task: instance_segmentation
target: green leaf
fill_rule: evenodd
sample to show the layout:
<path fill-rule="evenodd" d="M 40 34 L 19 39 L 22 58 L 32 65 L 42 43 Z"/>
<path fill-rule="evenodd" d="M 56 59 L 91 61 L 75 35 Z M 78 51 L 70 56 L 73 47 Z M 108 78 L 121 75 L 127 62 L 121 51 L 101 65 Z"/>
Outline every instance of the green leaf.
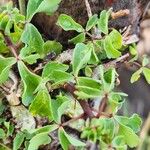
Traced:
<path fill-rule="evenodd" d="M 91 51 L 91 57 L 88 63 L 89 64 L 91 64 L 96 65 L 99 61 L 99 60 L 95 51 L 95 49 L 93 43 L 88 43 L 87 47 L 88 45 L 88 47 Z"/>
<path fill-rule="evenodd" d="M 74 43 L 75 44 L 85 42 L 85 33 L 80 33 L 80 34 L 70 40 L 69 39 L 69 43 Z"/>
<path fill-rule="evenodd" d="M 99 81 L 91 78 L 85 77 L 78 77 L 77 80 L 77 85 L 81 86 L 85 86 L 98 89 L 101 89 L 101 85 Z"/>
<path fill-rule="evenodd" d="M 25 106 L 27 106 L 33 101 L 35 96 L 34 93 L 35 90 L 40 83 L 41 82 L 41 78 L 37 75 L 28 70 L 28 69 L 22 61 L 19 61 L 18 63 L 18 67 L 21 78 L 23 82 L 24 88 L 24 90 L 22 96 L 22 101 Z"/>
<path fill-rule="evenodd" d="M 134 114 L 133 113 L 132 117 L 129 118 L 124 116 L 118 116 L 114 117 L 117 118 L 117 121 L 122 124 L 129 127 L 136 133 L 140 131 L 140 128 L 142 124 L 142 121 L 140 117 L 138 116 L 140 115 Z"/>
<path fill-rule="evenodd" d="M 58 137 L 63 150 L 68 150 L 70 145 L 70 143 L 66 137 L 63 131 L 64 131 L 63 128 L 59 128 L 58 133 Z"/>
<path fill-rule="evenodd" d="M 43 40 L 41 35 L 35 26 L 30 23 L 27 23 L 25 27 L 24 33 L 23 31 L 21 38 L 21 41 L 26 44 L 29 48 L 28 50 L 30 51 L 26 52 L 27 54 L 31 54 L 32 52 L 36 52 L 40 54 L 44 53 L 43 52 L 43 50 L 44 40 Z M 25 53 L 22 51 L 21 50 L 21 54 L 24 56 L 23 54 Z"/>
<path fill-rule="evenodd" d="M 132 74 L 130 81 L 132 83 L 136 82 L 140 77 L 142 72 L 142 69 L 137 70 L 134 74 Z"/>
<path fill-rule="evenodd" d="M 123 136 L 117 136 L 113 139 L 112 144 L 112 145 L 115 149 L 116 147 L 116 150 L 127 150 L 127 145 L 126 144 Z"/>
<path fill-rule="evenodd" d="M 30 21 L 35 14 L 39 12 L 43 12 L 46 13 L 50 15 L 55 11 L 57 10 L 58 6 L 58 4 L 62 1 L 60 0 L 30 0 L 28 1 L 27 10 L 27 19 Z"/>
<path fill-rule="evenodd" d="M 39 58 L 40 60 L 40 55 L 38 54 L 30 54 L 32 55 L 26 56 L 21 58 L 23 61 L 29 63 L 27 64 L 32 64 L 36 63 Z"/>
<path fill-rule="evenodd" d="M 54 41 L 46 41 L 44 44 L 44 53 L 45 55 L 51 52 L 55 52 L 56 54 L 60 54 L 62 49 L 62 45 L 58 42 Z"/>
<path fill-rule="evenodd" d="M 61 123 L 61 115 L 64 113 L 60 111 L 62 110 L 60 110 L 62 106 L 61 105 L 66 101 L 69 101 L 67 97 L 65 96 L 59 95 L 56 100 L 52 100 L 52 108 L 53 118 L 55 122 L 60 123 Z M 67 102 L 66 106 L 68 104 Z M 60 109 L 59 108 L 60 106 Z M 63 110 L 63 107 L 62 109 Z"/>
<path fill-rule="evenodd" d="M 68 70 L 69 66 L 67 65 L 52 61 L 52 62 L 47 63 L 44 68 L 42 73 L 42 77 L 44 78 L 48 78 L 51 79 L 51 77 L 54 71 L 64 71 Z"/>
<path fill-rule="evenodd" d="M 13 136 L 12 135 L 14 131 L 14 125 L 9 122 L 6 122 L 5 120 L 4 125 L 7 129 L 7 137 L 9 136 Z"/>
<path fill-rule="evenodd" d="M 136 56 L 138 53 L 136 47 L 134 45 L 130 45 L 132 46 L 129 46 L 129 50 L 131 54 L 131 55 Z"/>
<path fill-rule="evenodd" d="M 5 106 L 1 100 L 0 103 L 0 116 L 1 116 L 6 108 L 6 104 Z M 1 125 L 1 120 L 0 123 Z M 1 96 L 1 95 L 0 94 L 0 96 Z"/>
<path fill-rule="evenodd" d="M 113 29 L 113 30 L 109 35 L 110 38 L 112 42 L 113 47 L 116 49 L 121 49 L 123 42 L 122 36 L 117 30 Z"/>
<path fill-rule="evenodd" d="M 146 56 L 148 55 L 144 55 L 144 57 L 142 63 L 143 68 L 144 67 L 149 64 L 150 61 L 148 57 Z"/>
<path fill-rule="evenodd" d="M 58 19 L 57 24 L 58 25 L 64 29 L 65 31 L 74 30 L 78 32 L 83 32 L 84 30 L 82 26 L 74 21 L 70 16 L 63 14 L 61 14 Z"/>
<path fill-rule="evenodd" d="M 17 150 L 20 149 L 21 146 L 25 138 L 25 134 L 22 132 L 18 132 L 15 137 L 13 143 L 13 150 Z"/>
<path fill-rule="evenodd" d="M 6 146 L 1 143 L 0 144 L 0 150 L 12 150 L 10 149 Z"/>
<path fill-rule="evenodd" d="M 16 63 L 16 59 L 13 57 L 4 58 L 0 56 L 0 84 L 4 83 L 8 78 L 10 70 L 13 64 L 14 65 Z"/>
<path fill-rule="evenodd" d="M 113 42 L 110 36 L 106 36 L 106 38 L 104 40 L 104 49 L 106 52 L 108 58 L 119 58 L 117 57 L 121 56 L 121 52 L 119 52 L 116 48 L 115 50 L 115 46 L 114 48 L 112 41 Z"/>
<path fill-rule="evenodd" d="M 134 116 L 134 117 L 128 120 L 127 118 L 126 118 L 115 116 L 115 118 L 119 124 L 119 128 L 118 135 L 119 135 L 123 136 L 125 141 L 127 145 L 132 148 L 138 146 L 139 142 L 140 142 L 139 137 L 135 134 L 134 130 L 136 131 L 140 129 L 138 129 L 141 124 L 141 121 L 138 116 Z M 136 125 L 134 128 L 135 123 Z"/>
<path fill-rule="evenodd" d="M 51 132 L 55 130 L 60 126 L 56 124 L 51 124 L 53 125 L 48 125 L 38 128 L 32 130 L 34 131 L 30 131 L 30 133 L 33 137 L 34 136 L 41 133 L 45 133 L 49 134 Z"/>
<path fill-rule="evenodd" d="M 8 53 L 9 51 L 9 50 L 4 41 L 0 39 L 0 51 L 1 55 L 3 53 Z"/>
<path fill-rule="evenodd" d="M 69 73 L 58 70 L 54 70 L 52 74 L 50 79 L 55 83 L 52 84 L 52 88 L 59 86 L 65 83 L 65 82 L 69 82 L 73 81 L 74 77 Z"/>
<path fill-rule="evenodd" d="M 1 127 L 0 129 L 0 139 L 4 139 L 6 135 L 3 129 Z"/>
<path fill-rule="evenodd" d="M 140 141 L 138 136 L 134 133 L 132 129 L 126 126 L 120 124 L 119 131 L 119 135 L 123 136 L 125 141 L 127 145 L 130 145 L 128 146 L 132 148 L 137 146 L 138 146 L 138 145 Z"/>
<path fill-rule="evenodd" d="M 5 28 L 5 34 L 10 35 L 10 31 L 13 25 L 13 21 L 12 20 L 8 20 L 7 24 Z"/>
<path fill-rule="evenodd" d="M 51 105 L 51 99 L 49 94 L 47 90 L 43 90 L 39 91 L 37 95 L 33 101 L 32 102 L 29 108 L 29 110 L 34 116 L 37 115 L 41 116 L 42 117 L 48 117 L 50 119 L 52 118 Z"/>
<path fill-rule="evenodd" d="M 39 6 L 36 12 L 44 12 L 49 15 L 50 15 L 56 11 L 58 7 L 60 2 L 62 1 L 60 0 L 43 0 Z"/>
<path fill-rule="evenodd" d="M 9 20 L 9 16 L 8 15 L 4 15 L 6 16 L 3 16 L 2 20 L 0 20 L 0 29 L 5 31 L 5 29 Z"/>
<path fill-rule="evenodd" d="M 88 21 L 86 25 L 86 31 L 88 31 L 97 24 L 98 19 L 96 13 L 95 15 L 91 16 Z"/>
<path fill-rule="evenodd" d="M 30 140 L 28 149 L 26 150 L 36 150 L 40 147 L 38 146 L 49 144 L 51 142 L 51 138 L 49 137 L 47 133 L 41 133 L 36 135 Z"/>
<path fill-rule="evenodd" d="M 103 10 L 100 14 L 100 19 L 98 21 L 98 27 L 101 32 L 105 34 L 108 34 L 108 22 L 110 14 L 111 13 L 105 10 Z"/>
<path fill-rule="evenodd" d="M 101 64 L 100 69 L 100 75 L 102 82 L 103 89 L 106 93 L 106 91 L 109 92 L 114 89 L 115 85 L 116 74 L 116 70 L 113 68 L 108 69 L 110 70 L 105 71 L 103 66 Z"/>
<path fill-rule="evenodd" d="M 66 111 L 68 111 L 66 110 L 70 108 L 70 105 L 71 101 L 69 100 L 67 100 L 63 102 L 60 106 L 57 111 L 57 115 L 56 119 L 55 119 L 57 123 L 61 123 L 61 117 L 64 113 L 65 114 Z"/>
<path fill-rule="evenodd" d="M 90 77 L 92 77 L 92 73 L 93 73 L 92 69 L 88 66 L 86 66 L 85 69 L 85 76 Z"/>
<path fill-rule="evenodd" d="M 72 61 L 73 68 L 73 72 L 75 76 L 77 76 L 80 69 L 82 69 L 84 65 L 86 65 L 90 59 L 91 55 L 91 50 L 87 47 L 88 46 L 82 43 L 78 43 L 75 48 L 74 50 L 73 57 L 73 63 Z"/>
<path fill-rule="evenodd" d="M 93 98 L 100 97 L 101 93 L 101 90 L 98 90 L 98 89 L 85 86 L 76 86 L 77 91 L 73 92 L 78 96 L 78 99 L 84 99 Z"/>
<path fill-rule="evenodd" d="M 109 94 L 109 98 L 107 99 L 109 99 L 109 103 L 112 111 L 113 113 L 117 113 L 117 112 L 121 107 L 124 102 L 124 100 L 121 96 L 120 93 L 117 93 L 111 92 L 111 94 Z"/>
<path fill-rule="evenodd" d="M 145 67 L 143 67 L 143 73 L 147 82 L 148 82 L 149 85 L 150 83 L 150 69 Z"/>
<path fill-rule="evenodd" d="M 72 145 L 76 147 L 84 147 L 85 145 L 86 144 L 82 142 L 67 134 L 62 127 L 60 129 L 59 127 L 58 134 L 58 135 L 61 145 L 64 150 L 68 150 L 70 145 Z"/>

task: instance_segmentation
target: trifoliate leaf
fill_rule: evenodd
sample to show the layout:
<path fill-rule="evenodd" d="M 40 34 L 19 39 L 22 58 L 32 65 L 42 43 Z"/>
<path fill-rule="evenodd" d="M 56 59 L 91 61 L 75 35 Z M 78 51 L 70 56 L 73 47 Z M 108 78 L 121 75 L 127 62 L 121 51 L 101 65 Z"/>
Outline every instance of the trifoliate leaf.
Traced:
<path fill-rule="evenodd" d="M 57 24 L 58 25 L 64 29 L 65 31 L 74 30 L 78 32 L 83 32 L 84 30 L 82 26 L 74 21 L 70 16 L 63 14 L 61 14 L 58 19 Z"/>
<path fill-rule="evenodd" d="M 75 43 L 73 44 L 81 43 L 85 41 L 85 33 L 80 33 L 80 34 L 73 38 L 69 40 L 69 43 Z"/>
<path fill-rule="evenodd" d="M 132 117 L 134 118 L 128 119 L 124 117 L 115 116 L 115 118 L 119 124 L 119 131 L 118 135 L 119 135 L 123 136 L 125 141 L 127 145 L 132 148 L 137 146 L 138 145 L 140 140 L 139 141 L 139 137 L 135 134 L 135 131 L 138 131 L 139 129 L 140 124 L 141 126 L 141 119 L 137 116 Z M 135 123 L 136 125 L 134 128 Z"/>
<path fill-rule="evenodd" d="M 36 150 L 40 147 L 38 146 L 49 144 L 51 142 L 51 138 L 49 137 L 47 133 L 42 133 L 35 135 L 29 142 L 29 146 L 27 150 Z"/>
<path fill-rule="evenodd" d="M 100 19 L 98 21 L 98 27 L 101 32 L 105 34 L 108 34 L 108 22 L 110 14 L 111 13 L 105 10 L 103 10 L 100 14 Z"/>
<path fill-rule="evenodd" d="M 64 150 L 68 150 L 70 145 L 72 145 L 78 147 L 84 147 L 85 145 L 86 144 L 82 142 L 71 136 L 67 134 L 63 128 L 61 128 L 63 127 L 59 128 L 58 132 L 58 136 L 62 147 Z"/>
<path fill-rule="evenodd" d="M 98 18 L 96 14 L 92 16 L 91 16 L 88 21 L 86 25 L 86 31 L 88 31 L 93 27 L 95 26 L 98 20 Z"/>
<path fill-rule="evenodd" d="M 87 64 L 90 59 L 91 55 L 91 50 L 86 45 L 82 43 L 78 43 L 75 48 L 74 50 L 73 57 L 73 63 L 72 61 L 73 68 L 73 72 L 75 76 L 77 76 L 80 69 L 82 69 L 83 66 Z"/>
<path fill-rule="evenodd" d="M 132 74 L 130 81 L 132 83 L 136 82 L 140 77 L 142 72 L 142 69 L 137 70 L 134 74 Z"/>
<path fill-rule="evenodd" d="M 28 69 L 22 61 L 19 61 L 18 63 L 18 67 L 21 78 L 23 82 L 24 88 L 24 90 L 22 96 L 22 100 L 23 104 L 27 106 L 33 101 L 35 96 L 34 93 L 35 90 L 40 83 L 41 82 L 41 78 L 37 75 L 28 70 Z"/>
<path fill-rule="evenodd" d="M 116 117 L 119 122 L 120 123 L 124 125 L 129 127 L 136 133 L 140 131 L 140 128 L 142 124 L 142 121 L 140 117 L 138 116 L 140 115 L 135 114 L 133 115 L 129 118 L 124 116 L 116 116 Z"/>
<path fill-rule="evenodd" d="M 149 85 L 150 83 L 150 69 L 145 67 L 143 69 L 143 73 L 145 78 Z"/>
<path fill-rule="evenodd" d="M 13 64 L 14 65 L 16 63 L 16 59 L 14 57 L 10 57 L 6 58 L 0 56 L 0 84 L 4 83 L 8 78 L 10 70 Z"/>
<path fill-rule="evenodd" d="M 33 101 L 32 102 L 29 108 L 29 110 L 34 116 L 38 115 L 42 117 L 48 117 L 50 119 L 52 118 L 51 105 L 51 99 L 49 94 L 47 90 L 46 89 L 44 90 L 39 91 L 37 95 Z"/>

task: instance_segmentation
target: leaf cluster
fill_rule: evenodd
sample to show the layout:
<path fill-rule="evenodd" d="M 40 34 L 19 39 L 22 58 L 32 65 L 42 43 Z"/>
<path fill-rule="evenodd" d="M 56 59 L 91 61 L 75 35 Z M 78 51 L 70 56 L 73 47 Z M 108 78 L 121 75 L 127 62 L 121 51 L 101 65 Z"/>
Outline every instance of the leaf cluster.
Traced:
<path fill-rule="evenodd" d="M 57 138 L 63 150 L 68 150 L 71 145 L 78 148 L 85 148 L 88 140 L 95 142 L 103 149 L 113 148 L 119 150 L 125 150 L 129 147 L 136 147 L 139 143 L 139 138 L 136 134 L 139 132 L 142 121 L 138 115 L 134 113 L 131 117 L 119 116 L 116 114 L 123 104 L 126 96 L 128 96 L 124 93 L 118 92 L 115 89 L 118 76 L 117 71 L 113 66 L 105 67 L 104 62 L 107 61 L 109 63 L 113 60 L 120 58 L 129 46 L 123 44 L 123 39 L 121 33 L 115 29 L 109 29 L 108 23 L 110 18 L 111 11 L 104 10 L 99 15 L 93 15 L 87 22 L 85 28 L 74 20 L 72 17 L 61 13 L 56 24 L 66 31 L 74 30 L 79 35 L 67 41 L 74 44 L 72 59 L 68 62 L 60 62 L 56 59 L 47 61 L 44 60 L 50 54 L 54 53 L 59 57 L 62 53 L 63 46 L 58 41 L 45 41 L 39 31 L 31 22 L 34 15 L 41 12 L 51 15 L 58 7 L 60 0 L 29 0 L 27 7 L 27 12 L 25 16 L 21 15 L 18 9 L 13 7 L 11 3 L 2 8 L 0 15 L 0 87 L 7 83 L 11 71 L 18 72 L 18 77 L 22 93 L 20 97 L 22 105 L 27 107 L 32 116 L 36 117 L 47 118 L 48 124 L 38 128 L 26 130 L 22 130 L 16 134 L 13 140 L 13 150 L 17 150 L 22 147 L 26 150 L 36 150 L 42 145 L 46 145 L 52 142 L 54 133 L 57 132 Z M 150 70 L 145 67 L 148 63 L 146 57 L 143 61 L 143 67 L 132 76 L 131 82 L 136 81 L 142 72 L 149 84 L 150 82 Z M 14 127 L 11 127 L 10 123 L 3 120 L 2 123 L 7 129 L 7 133 L 0 127 L 0 138 L 3 139 L 12 135 L 12 131 Z M 81 136 L 74 135 L 65 130 L 65 126 L 69 126 L 74 128 L 81 133 Z M 64 114 L 71 118 L 69 121 L 63 121 Z M 96 104 L 92 107 L 88 104 L 89 100 L 93 101 Z M 35 66 L 39 65 L 40 61 L 42 66 L 37 72 Z M 4 144 L 0 144 L 3 149 L 7 149 Z M 3 105 L 0 105 L 0 109 L 3 111 Z"/>

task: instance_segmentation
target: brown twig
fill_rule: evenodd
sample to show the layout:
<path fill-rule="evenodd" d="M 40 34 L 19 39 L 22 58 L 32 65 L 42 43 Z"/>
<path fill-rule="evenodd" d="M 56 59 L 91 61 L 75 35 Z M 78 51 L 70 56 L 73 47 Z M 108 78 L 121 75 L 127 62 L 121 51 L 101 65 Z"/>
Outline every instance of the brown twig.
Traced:
<path fill-rule="evenodd" d="M 84 112 L 85 117 L 87 117 L 91 118 L 95 117 L 92 111 L 92 110 L 89 105 L 87 101 L 85 100 L 81 100 L 77 99 L 78 98 L 77 97 L 74 92 L 76 91 L 75 86 L 72 84 L 67 83 L 65 84 L 64 84 L 63 88 L 67 91 L 72 94 L 73 97 L 78 100 L 78 101 L 82 108 Z"/>
<path fill-rule="evenodd" d="M 106 94 L 101 101 L 100 105 L 99 106 L 99 114 L 100 114 L 105 111 L 105 109 L 107 105 L 108 98 Z"/>
<path fill-rule="evenodd" d="M 9 48 L 11 52 L 18 61 L 19 59 L 17 52 L 17 48 L 15 44 L 13 44 L 13 43 L 9 37 L 5 34 L 3 30 L 0 30 L 0 31 L 2 34 L 4 38 L 6 44 Z"/>
<path fill-rule="evenodd" d="M 119 65 L 124 62 L 125 62 L 130 55 L 131 54 L 127 53 L 122 56 L 114 60 L 104 64 L 102 64 L 106 70 L 107 69 L 108 69 L 112 67 L 117 68 L 119 63 Z M 99 66 L 98 66 L 94 69 L 93 73 L 93 77 L 94 79 L 98 79 L 99 77 L 100 72 L 99 71 Z"/>
<path fill-rule="evenodd" d="M 86 10 L 87 8 L 87 12 L 89 19 L 92 15 L 92 13 L 90 5 L 88 0 L 85 0 Z"/>
<path fill-rule="evenodd" d="M 131 54 L 127 53 L 122 56 L 116 59 L 105 64 L 102 65 L 107 69 L 111 67 L 115 67 L 116 68 L 118 64 L 119 62 L 119 64 L 127 60 L 127 59 L 130 55 Z"/>
<path fill-rule="evenodd" d="M 111 18 L 114 19 L 116 19 L 124 16 L 128 16 L 130 14 L 130 10 L 128 9 L 123 9 L 125 10 L 120 10 L 116 12 L 112 12 L 111 14 Z"/>
<path fill-rule="evenodd" d="M 84 113 L 82 113 L 82 114 L 69 120 L 70 121 L 65 122 L 62 124 L 60 125 L 62 126 L 66 126 L 75 121 L 83 118 L 84 117 Z"/>

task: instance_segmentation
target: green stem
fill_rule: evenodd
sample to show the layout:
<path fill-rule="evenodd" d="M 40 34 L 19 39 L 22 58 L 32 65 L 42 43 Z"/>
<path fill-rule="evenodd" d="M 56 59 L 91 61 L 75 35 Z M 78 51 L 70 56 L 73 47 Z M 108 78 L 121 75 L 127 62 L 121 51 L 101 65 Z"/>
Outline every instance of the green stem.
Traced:
<path fill-rule="evenodd" d="M 20 13 L 23 15 L 27 14 L 26 13 L 26 7 L 25 3 L 26 5 L 25 0 L 17 0 L 19 1 L 19 5 Z"/>

